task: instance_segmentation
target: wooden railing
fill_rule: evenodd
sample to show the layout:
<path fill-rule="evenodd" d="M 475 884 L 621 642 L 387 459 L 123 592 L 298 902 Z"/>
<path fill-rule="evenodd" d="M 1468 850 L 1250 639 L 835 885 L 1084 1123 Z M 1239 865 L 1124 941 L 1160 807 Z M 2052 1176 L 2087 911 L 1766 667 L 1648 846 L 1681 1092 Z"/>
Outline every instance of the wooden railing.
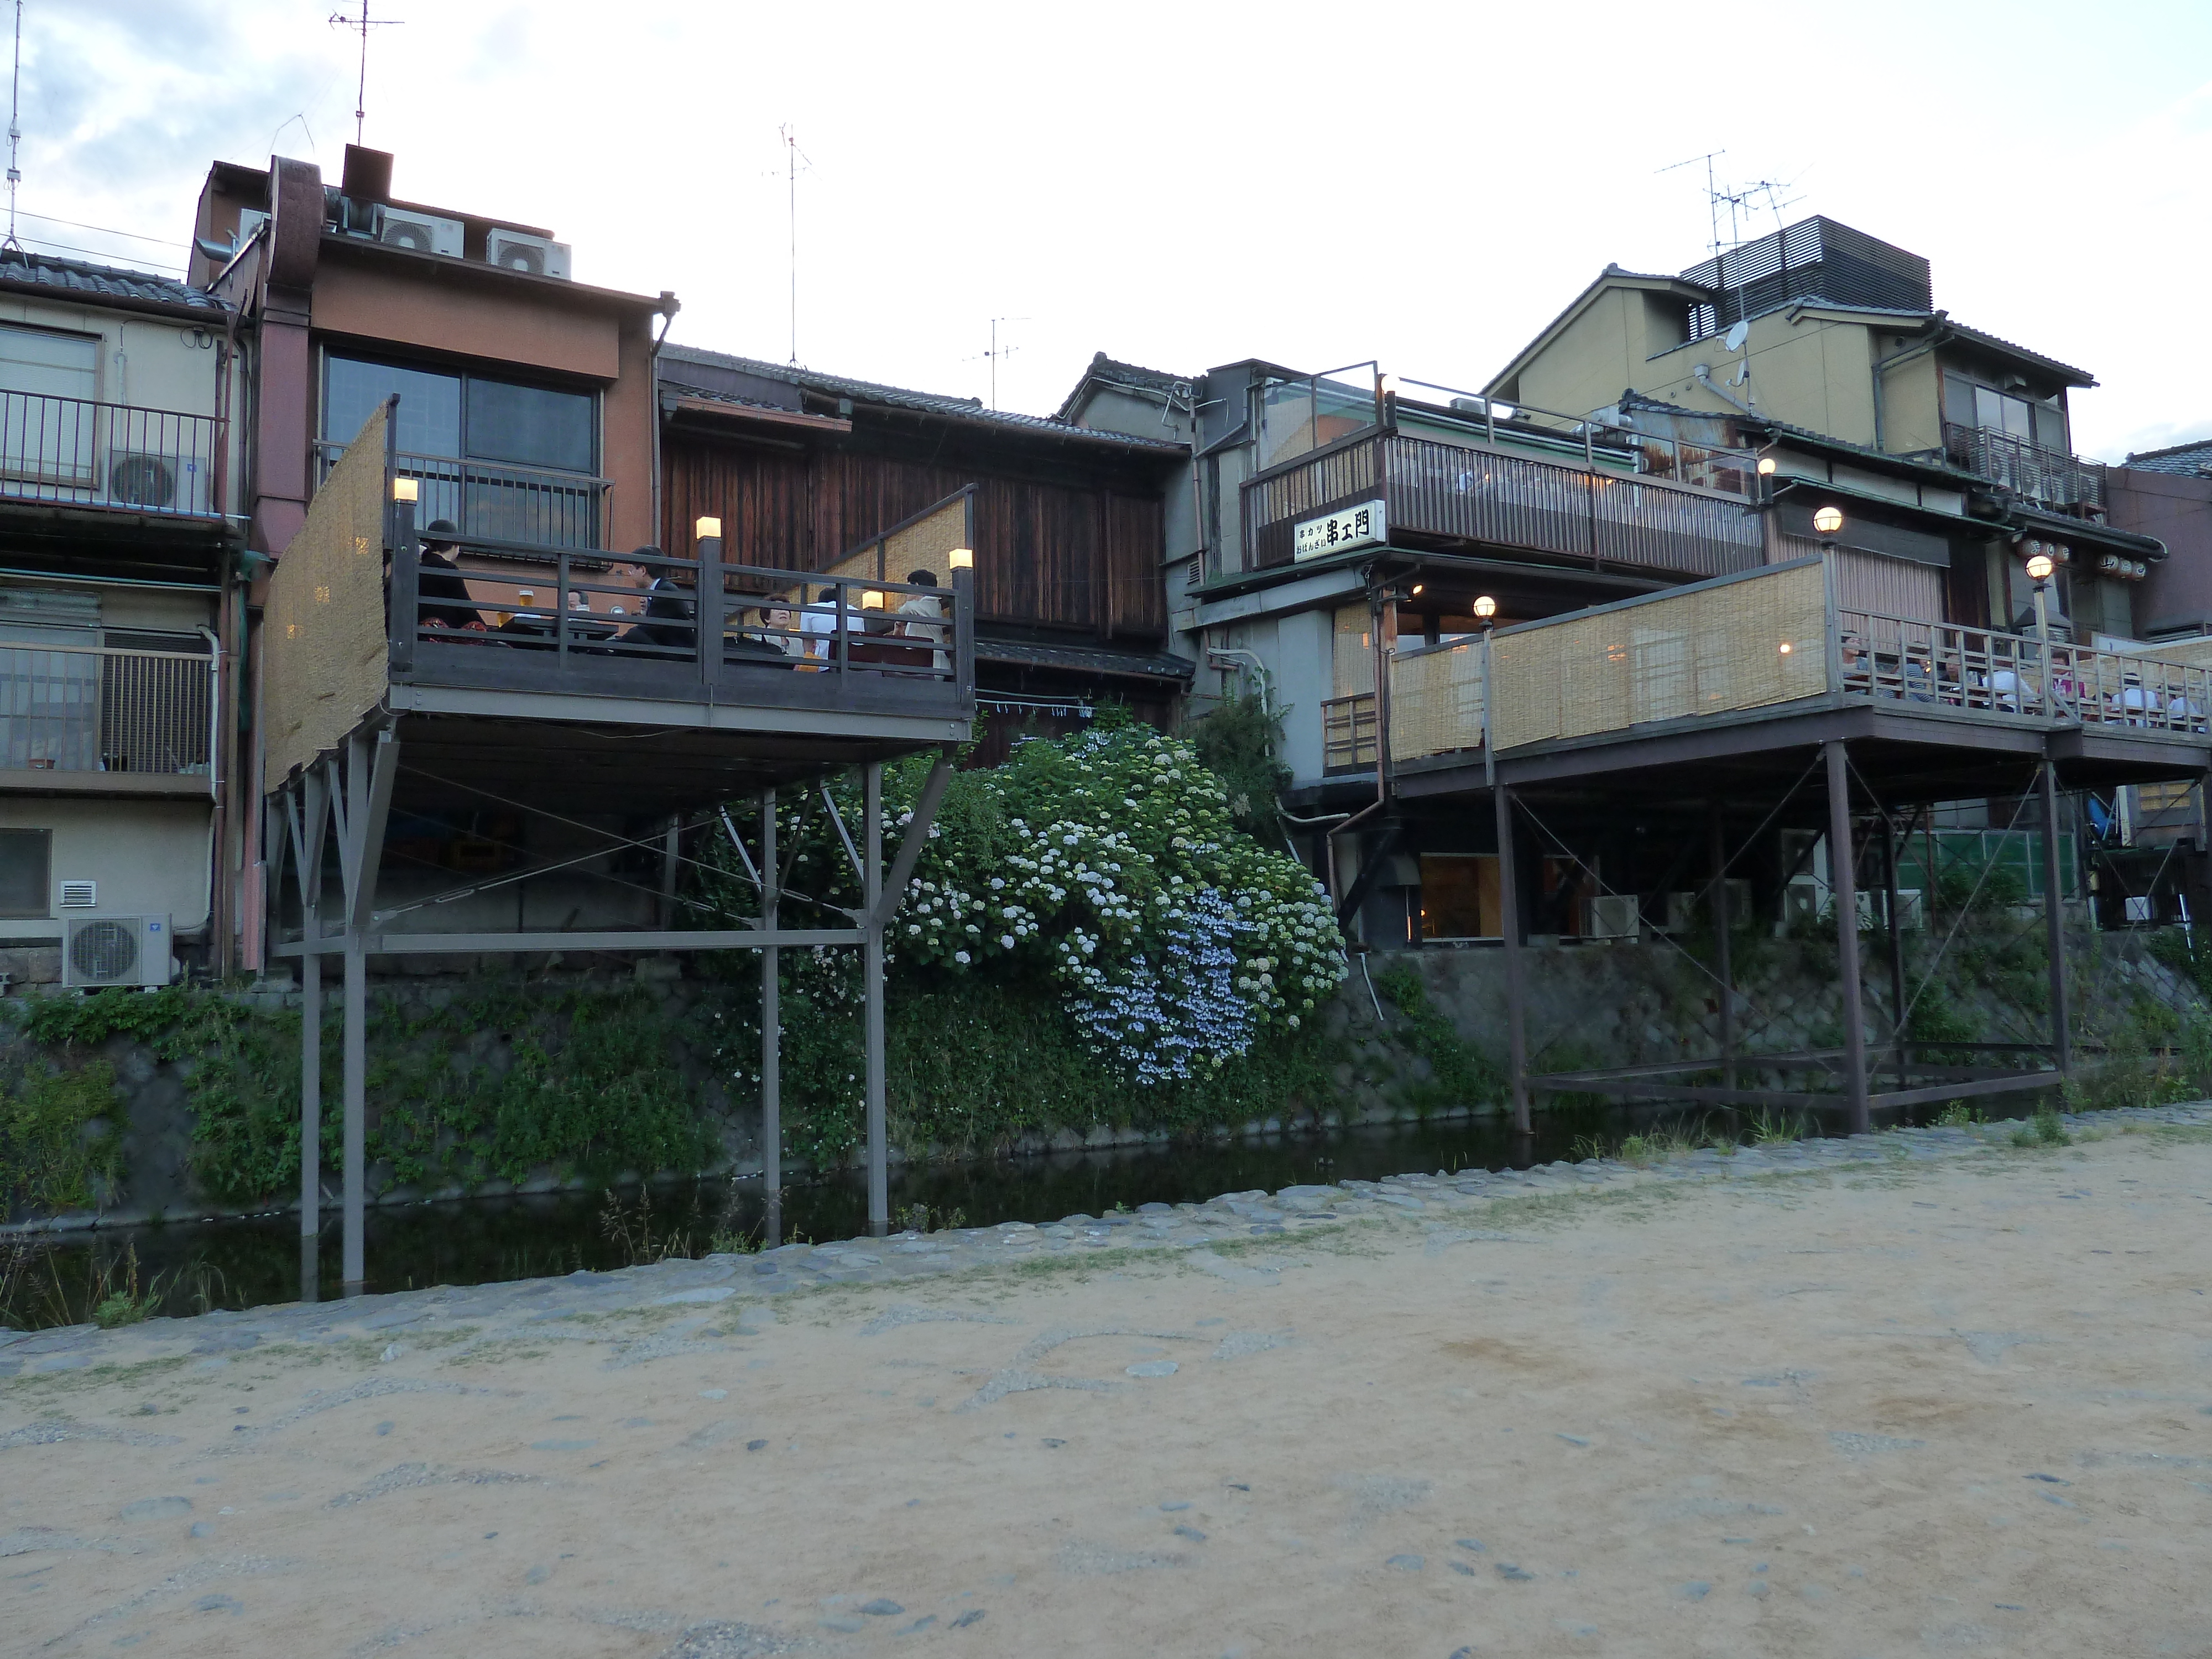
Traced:
<path fill-rule="evenodd" d="M 1946 454 L 1951 464 L 2042 504 L 2055 507 L 2104 507 L 2106 496 L 2105 467 L 2061 451 L 2054 451 L 2004 434 L 1948 422 L 1943 427 Z"/>
<path fill-rule="evenodd" d="M 1264 568 L 1292 562 L 1296 523 L 1380 496 L 1390 532 L 1464 539 L 1579 562 L 1694 577 L 1716 576 L 1753 568 L 1761 561 L 1761 528 L 1741 499 L 1600 466 L 1545 459 L 1470 441 L 1463 444 L 1386 432 L 1355 441 L 1258 477 L 1243 486 L 1246 568 Z"/>
<path fill-rule="evenodd" d="M 1330 772 L 1370 769 L 1376 763 L 1377 715 L 1376 696 L 1370 692 L 1325 700 L 1322 704 L 1324 769 Z"/>
<path fill-rule="evenodd" d="M 192 518 L 217 518 L 223 509 L 219 486 L 225 422 L 210 416 L 11 391 L 0 393 L 0 502 L 19 501 Z"/>
<path fill-rule="evenodd" d="M 0 770 L 206 775 L 210 769 L 215 659 L 209 653 L 170 653 L 78 646 L 15 645 L 0 646 Z"/>
<path fill-rule="evenodd" d="M 602 502 L 611 481 L 586 474 L 453 457 L 397 452 L 393 459 L 398 477 L 414 480 L 417 487 L 416 524 L 424 526 L 441 520 L 455 525 L 463 538 L 487 542 L 514 542 L 540 548 L 599 549 L 601 545 Z M 347 446 L 326 442 L 317 446 L 325 477 Z"/>

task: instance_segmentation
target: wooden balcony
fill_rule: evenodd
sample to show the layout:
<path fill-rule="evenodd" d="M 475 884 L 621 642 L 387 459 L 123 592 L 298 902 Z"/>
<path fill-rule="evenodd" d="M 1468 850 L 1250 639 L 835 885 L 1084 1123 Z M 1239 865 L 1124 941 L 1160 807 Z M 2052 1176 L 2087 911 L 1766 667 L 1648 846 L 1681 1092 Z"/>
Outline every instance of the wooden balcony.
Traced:
<path fill-rule="evenodd" d="M 275 789 L 368 726 L 392 728 L 406 741 L 401 799 L 427 810 L 480 798 L 622 814 L 681 810 L 833 769 L 966 739 L 972 722 L 974 640 L 969 572 L 951 565 L 968 524 L 964 495 L 907 539 L 915 568 L 945 566 L 937 587 L 884 581 L 859 571 L 809 572 L 725 561 L 717 539 L 682 557 L 467 538 L 457 570 L 423 561 L 408 506 L 392 502 L 393 480 L 410 475 L 387 449 L 381 413 L 333 466 L 271 581 L 264 622 L 269 788 Z"/>
<path fill-rule="evenodd" d="M 1838 734 L 1869 740 L 1869 766 L 1880 764 L 1903 799 L 1945 799 L 2004 793 L 2026 759 L 2051 756 L 2076 785 L 2197 776 L 2212 759 L 2212 670 L 1992 630 L 1840 609 L 1825 561 L 1817 556 L 1629 601 L 1395 655 L 1385 723 L 1391 764 L 1401 793 L 1432 794 L 1481 784 L 1486 745 L 1495 746 L 1494 772 L 1510 781 L 1640 774 L 1655 791 L 1682 786 L 1681 767 L 1802 745 Z"/>
<path fill-rule="evenodd" d="M 1426 544 L 1462 543 L 1559 563 L 1696 579 L 1748 569 L 1762 559 L 1760 527 L 1741 496 L 1658 478 L 1652 471 L 1669 461 L 1662 452 L 1609 444 L 1601 454 L 1585 444 L 1585 459 L 1547 459 L 1503 441 L 1493 446 L 1474 435 L 1455 442 L 1386 430 L 1364 433 L 1259 476 L 1243 486 L 1245 568 L 1261 569 L 1293 562 L 1297 524 L 1381 500 L 1389 538 L 1413 536 Z"/>

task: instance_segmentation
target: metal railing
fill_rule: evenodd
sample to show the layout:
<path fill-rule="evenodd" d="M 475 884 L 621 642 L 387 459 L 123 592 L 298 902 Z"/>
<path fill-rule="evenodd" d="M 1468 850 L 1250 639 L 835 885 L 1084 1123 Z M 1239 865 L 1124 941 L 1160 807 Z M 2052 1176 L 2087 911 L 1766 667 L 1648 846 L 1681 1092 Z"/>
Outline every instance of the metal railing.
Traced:
<path fill-rule="evenodd" d="M 1954 465 L 2045 505 L 2060 508 L 2105 506 L 2106 466 L 2063 452 L 2048 449 L 2021 439 L 1977 427 L 1946 422 L 1943 428 L 1947 459 Z"/>
<path fill-rule="evenodd" d="M 2041 720 L 2057 723 L 2203 736 L 2212 732 L 2212 670 L 2052 641 L 2047 654 L 2035 636 L 1847 611 L 1838 612 L 1841 689 L 1846 696 L 1891 700 L 1941 709 Z"/>
<path fill-rule="evenodd" d="M 1320 706 L 1322 725 L 1324 771 L 1371 769 L 1376 763 L 1377 718 L 1376 696 L 1371 693 L 1362 693 L 1323 701 Z"/>
<path fill-rule="evenodd" d="M 950 689 L 964 696 L 973 684 L 973 602 L 965 570 L 938 586 L 725 563 L 709 544 L 693 559 L 661 555 L 611 556 L 471 538 L 463 546 L 496 556 L 496 565 L 474 557 L 462 568 L 426 564 L 404 543 L 393 555 L 388 640 L 394 672 L 410 672 L 423 661 L 419 647 L 438 647 L 447 672 L 488 666 L 491 653 L 515 653 L 562 678 L 575 672 L 605 681 L 611 692 L 641 675 L 767 689 L 763 675 L 836 677 L 819 686 L 769 700 L 808 702 L 835 696 L 848 679 Z M 700 642 L 720 639 L 720 651 Z"/>
<path fill-rule="evenodd" d="M 215 659 L 209 655 L 83 647 L 0 645 L 0 770 L 154 774 L 206 775 L 210 769 Z"/>
<path fill-rule="evenodd" d="M 441 520 L 455 524 L 465 538 L 523 544 L 539 548 L 599 548 L 603 498 L 612 481 L 590 475 L 501 463 L 400 452 L 394 458 L 398 476 L 417 482 L 416 524 L 425 525 Z M 347 445 L 326 441 L 316 447 L 325 477 Z"/>
<path fill-rule="evenodd" d="M 1295 524 L 1382 494 L 1389 531 L 1458 538 L 1579 561 L 1698 577 L 1731 574 L 1761 562 L 1761 528 L 1741 499 L 1594 465 L 1548 460 L 1487 446 L 1472 437 L 1464 444 L 1390 433 L 1370 436 L 1249 483 L 1244 489 L 1247 568 L 1267 568 L 1292 561 Z M 1650 453 L 1638 448 L 1624 453 L 1641 459 Z"/>
<path fill-rule="evenodd" d="M 0 391 L 0 499 L 191 517 L 216 517 L 223 510 L 218 480 L 225 423 L 216 417 L 40 394 Z"/>

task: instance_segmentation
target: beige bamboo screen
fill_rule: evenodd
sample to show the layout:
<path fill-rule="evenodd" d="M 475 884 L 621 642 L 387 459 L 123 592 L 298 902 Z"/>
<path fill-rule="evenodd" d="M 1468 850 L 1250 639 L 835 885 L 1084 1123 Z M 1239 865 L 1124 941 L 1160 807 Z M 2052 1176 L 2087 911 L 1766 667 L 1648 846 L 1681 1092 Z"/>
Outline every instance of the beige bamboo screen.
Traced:
<path fill-rule="evenodd" d="M 1339 698 L 1373 693 L 1375 687 L 1375 659 L 1371 629 L 1375 625 L 1371 610 L 1364 603 L 1340 608 L 1334 614 L 1334 696 Z"/>
<path fill-rule="evenodd" d="M 340 743 L 383 701 L 388 683 L 388 648 L 383 591 L 386 411 L 380 407 L 318 489 L 303 526 L 284 550 L 270 581 L 264 616 L 267 779 L 272 787 Z"/>
<path fill-rule="evenodd" d="M 822 574 L 823 579 L 904 582 L 912 571 L 927 568 L 933 574 L 940 586 L 951 586 L 951 550 L 968 545 L 967 495 L 964 491 L 901 529 L 868 543 L 839 560 Z"/>
<path fill-rule="evenodd" d="M 1635 725 L 1757 708 L 1821 695 L 1828 689 L 1825 580 L 1818 563 L 1781 569 L 1650 601 L 1498 635 L 1494 641 L 1493 731 L 1498 748 L 1620 730 Z"/>
<path fill-rule="evenodd" d="M 1484 741 L 1484 698 L 1481 641 L 1471 639 L 1394 659 L 1391 674 L 1390 733 L 1392 759 L 1398 761 L 1480 748 Z"/>

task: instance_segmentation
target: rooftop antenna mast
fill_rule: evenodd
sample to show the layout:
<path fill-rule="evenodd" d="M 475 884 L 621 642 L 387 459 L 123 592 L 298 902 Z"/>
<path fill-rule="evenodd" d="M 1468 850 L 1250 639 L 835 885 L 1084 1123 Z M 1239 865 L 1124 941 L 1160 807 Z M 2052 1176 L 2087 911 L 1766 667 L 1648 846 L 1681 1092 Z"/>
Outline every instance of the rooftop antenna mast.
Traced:
<path fill-rule="evenodd" d="M 370 15 L 368 0 L 362 0 L 358 18 L 339 12 L 331 14 L 328 21 L 332 27 L 342 27 L 358 33 L 361 40 L 356 106 L 356 146 L 362 144 L 365 121 L 365 94 L 367 57 L 370 31 L 374 27 L 399 25 L 404 20 L 373 18 Z M 21 0 L 18 0 L 19 19 Z"/>
<path fill-rule="evenodd" d="M 1716 262 L 1721 258 L 1722 247 L 1718 229 L 1718 208 L 1724 196 L 1717 185 L 1713 164 L 1716 159 L 1726 153 L 1723 149 L 1686 159 L 1656 170 L 1660 173 L 1677 170 L 1703 161 L 1707 177 L 1706 191 L 1709 203 L 1710 234 L 1708 246 Z"/>
<path fill-rule="evenodd" d="M 998 345 L 999 325 L 1002 323 L 1032 320 L 1025 317 L 995 317 L 991 319 L 991 347 L 987 355 L 990 363 L 990 409 L 997 410 L 997 379 L 1000 359 L 1012 355 L 1019 348 L 1010 346 L 1002 349 Z"/>
<path fill-rule="evenodd" d="M 802 161 L 811 170 L 811 161 L 798 146 L 794 126 L 787 123 L 778 129 L 787 152 L 787 177 L 788 200 L 790 285 L 790 366 L 799 366 L 796 342 L 797 294 L 797 240 L 796 180 Z"/>
<path fill-rule="evenodd" d="M 25 252 L 16 234 L 17 191 L 21 177 L 19 165 L 20 129 L 19 119 L 21 46 L 23 0 L 15 0 L 14 68 L 11 73 L 11 117 L 8 132 L 9 155 L 6 178 L 9 198 L 9 219 L 7 234 L 0 243 L 0 254 L 11 250 L 20 256 Z"/>

